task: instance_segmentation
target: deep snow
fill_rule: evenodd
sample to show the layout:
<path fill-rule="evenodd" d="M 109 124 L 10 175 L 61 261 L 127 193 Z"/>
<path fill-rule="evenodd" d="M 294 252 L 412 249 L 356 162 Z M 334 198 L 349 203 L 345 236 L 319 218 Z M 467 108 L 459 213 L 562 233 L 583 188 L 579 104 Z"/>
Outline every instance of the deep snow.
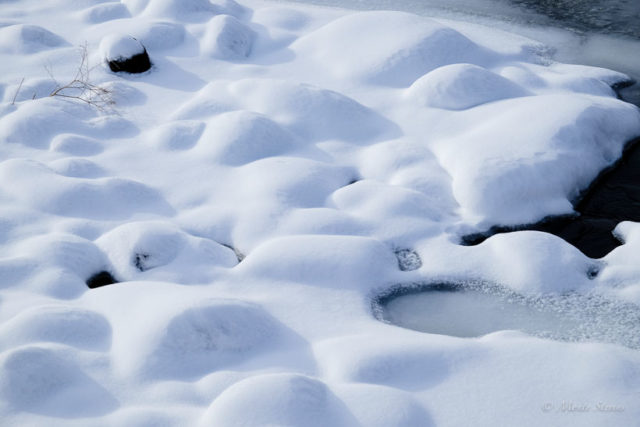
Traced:
<path fill-rule="evenodd" d="M 460 236 L 497 224 L 519 224 L 573 211 L 570 201 L 622 153 L 625 142 L 640 134 L 640 110 L 617 99 L 610 86 L 628 78 L 617 71 L 554 62 L 544 43 L 480 25 L 387 11 L 363 12 L 252 0 L 124 0 L 120 2 L 94 0 L 4 1 L 0 14 L 0 274 L 0 420 L 8 425 L 216 425 L 356 426 L 503 425 L 633 425 L 639 418 L 640 352 L 603 340 L 559 342 L 504 329 L 474 339 L 424 333 L 386 324 L 373 317 L 370 300 L 400 284 L 447 281 L 496 283 L 523 295 L 595 294 L 603 299 L 640 305 L 640 226 L 626 221 L 615 229 L 625 243 L 601 260 L 590 259 L 556 236 L 534 231 L 498 235 L 473 248 L 458 245 Z M 86 42 L 92 83 L 108 89 L 115 104 L 97 106 L 48 94 L 75 75 Z M 138 76 L 110 72 L 104 60 L 106 46 L 115 57 L 134 52 L 108 40 L 114 33 L 135 37 L 148 51 L 154 68 Z M 90 290 L 85 280 L 102 270 L 112 272 L 118 283 Z"/>

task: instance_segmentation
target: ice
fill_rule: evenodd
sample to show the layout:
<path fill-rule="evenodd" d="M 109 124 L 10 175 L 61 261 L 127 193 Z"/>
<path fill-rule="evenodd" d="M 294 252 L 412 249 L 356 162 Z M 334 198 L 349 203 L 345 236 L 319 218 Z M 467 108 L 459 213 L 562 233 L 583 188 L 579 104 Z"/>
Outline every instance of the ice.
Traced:
<path fill-rule="evenodd" d="M 0 12 L 0 353 L 0 418 L 5 425 L 116 425 L 461 426 L 470 425 L 633 425 L 640 416 L 635 391 L 640 387 L 637 314 L 640 301 L 637 223 L 621 223 L 614 232 L 625 243 L 601 259 L 591 259 L 557 236 L 530 230 L 496 235 L 475 246 L 461 246 L 460 237 L 496 225 L 517 226 L 557 214 L 573 214 L 573 204 L 602 170 L 618 162 L 628 141 L 640 135 L 640 109 L 617 98 L 611 86 L 629 80 L 623 70 L 555 62 L 549 41 L 564 39 L 558 54 L 591 48 L 624 57 L 621 40 L 582 38 L 559 30 L 495 25 L 477 15 L 465 23 L 443 9 L 429 16 L 379 10 L 363 12 L 269 0 L 122 0 L 61 0 L 53 2 L 3 2 Z M 385 323 L 380 301 L 401 289 L 419 290 L 432 283 L 459 283 L 467 292 L 408 294 L 393 301 L 396 325 Z M 111 72 L 104 59 L 131 58 L 147 49 L 154 67 L 141 74 Z M 82 97 L 82 91 L 51 93 L 70 82 L 107 94 L 109 104 Z M 503 15 L 511 9 L 503 5 L 466 1 L 449 5 Z M 563 413 L 562 402 L 589 405 L 589 413 Z M 359 7 L 394 6 L 377 0 Z M 596 408 L 599 403 L 620 409 L 605 412 Z M 448 5 L 438 0 L 421 11 Z"/>

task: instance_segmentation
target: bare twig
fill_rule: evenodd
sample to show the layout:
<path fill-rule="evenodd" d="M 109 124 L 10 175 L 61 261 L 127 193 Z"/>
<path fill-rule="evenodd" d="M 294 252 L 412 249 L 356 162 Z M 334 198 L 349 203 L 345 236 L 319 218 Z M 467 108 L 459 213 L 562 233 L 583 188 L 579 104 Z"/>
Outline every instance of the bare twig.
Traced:
<path fill-rule="evenodd" d="M 90 78 L 90 72 L 92 68 L 89 67 L 88 50 L 86 44 L 81 47 L 81 61 L 72 80 L 62 86 L 56 81 L 51 72 L 50 68 L 46 68 L 49 74 L 56 84 L 56 88 L 51 92 L 49 96 L 79 100 L 95 107 L 102 111 L 115 103 L 112 98 L 110 90 L 91 83 Z"/>
<path fill-rule="evenodd" d="M 16 91 L 12 100 L 11 105 L 14 105 L 17 97 L 19 93 L 25 79 L 24 77 L 23 77 Z"/>

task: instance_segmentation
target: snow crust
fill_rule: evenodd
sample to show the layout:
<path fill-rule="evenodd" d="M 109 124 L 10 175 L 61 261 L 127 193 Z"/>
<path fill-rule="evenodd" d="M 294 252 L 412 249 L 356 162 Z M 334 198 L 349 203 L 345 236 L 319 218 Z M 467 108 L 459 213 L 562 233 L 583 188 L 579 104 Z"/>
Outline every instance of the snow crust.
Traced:
<path fill-rule="evenodd" d="M 149 0 L 25 2 L 3 2 L 0 16 L 0 264 L 0 420 L 8 425 L 79 426 L 128 425 L 302 426 L 633 425 L 639 418 L 640 352 L 598 339 L 567 343 L 540 338 L 516 331 L 500 331 L 473 338 L 423 333 L 381 323 L 372 314 L 372 299 L 400 285 L 444 281 L 496 283 L 522 295 L 579 293 L 640 304 L 638 224 L 620 223 L 615 233 L 625 243 L 601 260 L 590 259 L 556 236 L 533 231 L 497 235 L 474 247 L 459 246 L 459 236 L 495 225 L 517 225 L 572 212 L 572 202 L 603 169 L 619 159 L 625 143 L 640 134 L 640 110 L 616 98 L 610 85 L 627 79 L 621 72 L 553 62 L 540 42 L 481 26 L 390 11 L 358 12 L 266 1 Z M 48 96 L 55 87 L 46 69 L 62 84 L 74 79 L 80 59 L 76 47 L 87 43 L 91 83 L 109 90 L 115 104 L 100 109 L 81 100 Z M 102 59 L 140 54 L 143 43 L 155 67 L 143 75 L 119 76 L 109 72 Z M 120 283 L 89 290 L 85 280 L 104 270 Z M 567 404 L 589 408 L 582 411 L 567 410 Z"/>

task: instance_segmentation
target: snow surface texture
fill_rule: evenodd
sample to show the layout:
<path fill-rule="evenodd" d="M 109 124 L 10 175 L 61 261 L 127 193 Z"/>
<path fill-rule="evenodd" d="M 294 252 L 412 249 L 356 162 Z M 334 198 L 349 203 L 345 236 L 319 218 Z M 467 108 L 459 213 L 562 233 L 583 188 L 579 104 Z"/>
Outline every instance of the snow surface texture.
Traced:
<path fill-rule="evenodd" d="M 0 257 L 0 420 L 6 425 L 97 426 L 107 425 L 300 426 L 634 425 L 639 418 L 640 352 L 612 343 L 554 341 L 505 330 L 472 339 L 423 333 L 380 323 L 371 314 L 371 298 L 401 283 L 478 280 L 497 283 L 521 294 L 594 293 L 640 305 L 639 265 L 640 233 L 637 224 L 622 223 L 615 232 L 626 243 L 601 260 L 591 260 L 559 238 L 535 231 L 498 235 L 475 247 L 458 246 L 459 236 L 497 224 L 518 224 L 572 211 L 571 202 L 601 170 L 620 157 L 624 143 L 640 133 L 640 111 L 616 98 L 609 86 L 627 77 L 611 70 L 554 63 L 541 43 L 477 25 L 453 24 L 399 12 L 356 12 L 258 1 L 208 0 L 38 1 L 3 2 L 0 12 Z M 46 69 L 63 84 L 73 79 L 80 61 L 77 47 L 87 42 L 91 83 L 108 89 L 115 105 L 100 110 L 79 100 L 48 96 L 54 86 Z M 123 39 L 113 35 L 133 37 L 146 47 L 155 67 L 138 76 L 112 74 L 104 62 L 111 48 L 132 53 L 139 47 L 108 42 Z M 120 283 L 90 290 L 84 281 L 98 272 L 109 271 Z"/>

